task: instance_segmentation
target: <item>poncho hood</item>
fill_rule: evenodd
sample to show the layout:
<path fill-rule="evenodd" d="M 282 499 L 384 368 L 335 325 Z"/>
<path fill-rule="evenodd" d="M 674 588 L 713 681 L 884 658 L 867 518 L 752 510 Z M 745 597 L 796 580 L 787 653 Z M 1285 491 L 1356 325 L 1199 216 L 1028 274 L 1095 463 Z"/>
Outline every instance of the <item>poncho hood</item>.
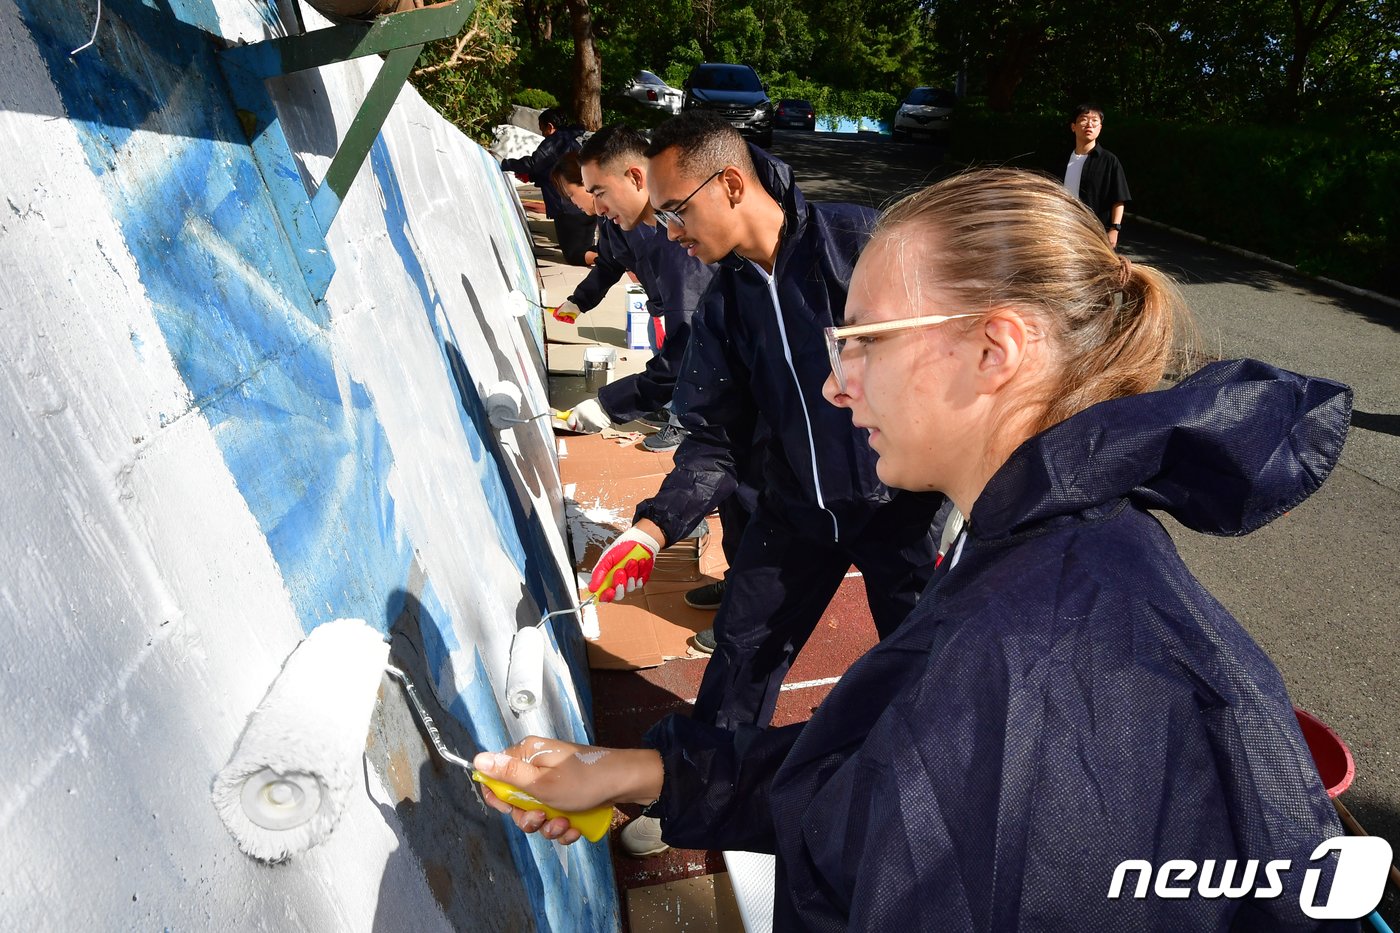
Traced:
<path fill-rule="evenodd" d="M 1170 389 L 1103 402 L 1024 442 L 993 477 L 972 508 L 971 532 L 981 540 L 1010 536 L 1057 516 L 1077 514 L 1128 499 L 1141 508 L 1162 510 L 1193 531 L 1230 537 L 1251 533 L 1300 503 L 1319 488 L 1338 460 L 1350 423 L 1352 392 L 1347 386 L 1325 379 L 1298 375 L 1252 359 L 1212 363 Z"/>

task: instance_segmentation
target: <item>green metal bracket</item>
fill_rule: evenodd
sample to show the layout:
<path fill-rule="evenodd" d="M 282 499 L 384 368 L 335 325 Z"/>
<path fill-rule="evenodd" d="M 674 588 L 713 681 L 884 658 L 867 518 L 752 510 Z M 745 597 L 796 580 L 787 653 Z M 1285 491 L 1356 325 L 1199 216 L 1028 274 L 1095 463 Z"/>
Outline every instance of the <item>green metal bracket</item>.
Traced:
<path fill-rule="evenodd" d="M 279 219 L 297 255 L 310 290 L 317 301 L 325 295 L 335 269 L 324 238 L 425 43 L 458 35 L 475 8 L 476 0 L 455 0 L 420 9 L 379 17 L 370 22 L 340 25 L 221 50 L 219 59 L 241 123 L 247 133 L 254 159 L 276 203 Z M 307 193 L 265 83 L 269 78 L 377 53 L 387 57 L 314 195 Z"/>

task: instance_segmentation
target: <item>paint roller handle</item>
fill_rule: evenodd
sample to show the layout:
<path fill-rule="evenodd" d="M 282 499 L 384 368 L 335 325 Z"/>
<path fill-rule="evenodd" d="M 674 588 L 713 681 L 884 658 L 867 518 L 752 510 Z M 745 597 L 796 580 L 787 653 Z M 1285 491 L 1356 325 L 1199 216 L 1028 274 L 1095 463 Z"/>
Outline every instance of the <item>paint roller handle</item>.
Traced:
<path fill-rule="evenodd" d="M 564 817 L 590 842 L 598 842 L 606 835 L 611 825 L 613 806 L 606 805 L 579 812 L 563 811 L 543 803 L 531 795 L 511 785 L 473 770 L 473 780 L 486 786 L 501 800 L 526 811 L 543 811 L 549 819 Z"/>
<path fill-rule="evenodd" d="M 588 589 L 602 601 L 619 601 L 628 593 L 645 585 L 653 571 L 655 558 L 662 546 L 658 539 L 634 525 L 612 542 L 599 559 L 591 575 Z"/>
<path fill-rule="evenodd" d="M 440 756 L 449 763 L 457 765 L 475 773 L 475 770 L 471 762 L 453 753 L 445 744 L 431 716 L 422 702 L 415 686 L 404 671 L 392 665 L 387 665 L 385 671 L 402 683 L 420 722 L 427 733 L 432 744 Z"/>

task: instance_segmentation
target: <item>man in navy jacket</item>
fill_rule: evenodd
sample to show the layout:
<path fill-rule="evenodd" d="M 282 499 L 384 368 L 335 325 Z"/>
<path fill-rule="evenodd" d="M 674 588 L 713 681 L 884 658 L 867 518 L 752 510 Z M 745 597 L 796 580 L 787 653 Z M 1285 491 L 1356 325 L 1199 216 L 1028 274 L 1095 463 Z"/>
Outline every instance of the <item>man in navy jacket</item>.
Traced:
<path fill-rule="evenodd" d="M 659 348 L 642 373 L 613 382 L 601 390 L 598 397 L 575 407 L 571 425 L 582 430 L 601 430 L 608 422 L 625 423 L 668 406 L 688 342 L 691 319 L 715 272 L 669 239 L 654 221 L 646 191 L 646 139 L 625 124 L 614 124 L 594 133 L 579 153 L 580 173 L 600 219 L 599 257 L 593 269 L 555 313 L 555 318 L 571 324 L 578 314 L 593 309 L 625 272 L 633 272 L 646 292 L 648 311 L 660 327 Z"/>
<path fill-rule="evenodd" d="M 549 108 L 541 112 L 538 122 L 543 139 L 531 155 L 501 160 L 501 170 L 514 173 L 520 178 L 538 186 L 545 206 L 546 216 L 555 222 L 557 240 L 567 262 L 574 265 L 587 265 L 585 254 L 592 250 L 595 226 L 592 218 L 563 196 L 550 181 L 551 171 L 562 155 L 579 150 L 581 128 L 571 122 L 561 108 Z"/>
<path fill-rule="evenodd" d="M 866 431 L 854 427 L 849 412 L 825 403 L 821 387 L 831 371 L 822 329 L 842 323 L 849 275 L 875 221 L 874 211 L 850 205 L 811 205 L 800 195 L 787 165 L 746 144 L 730 125 L 706 112 L 680 114 L 657 129 L 648 151 L 648 190 L 669 235 L 700 261 L 720 264 L 709 292 L 692 322 L 690 346 L 672 404 L 687 435 L 659 492 L 637 507 L 633 527 L 607 550 L 594 571 L 595 582 L 637 544 L 662 546 L 683 536 L 738 485 L 735 449 L 748 441 L 760 416 L 769 429 L 757 509 L 740 543 L 714 625 L 715 651 L 707 666 L 694 707 L 695 719 L 726 728 L 770 722 L 783 678 L 852 564 L 862 571 L 875 624 L 883 638 L 906 617 L 932 572 L 936 550 L 935 517 L 944 500 L 940 495 L 891 491 L 878 481 Z M 633 854 L 641 854 L 625 832 L 623 842 Z M 644 572 L 626 585 L 644 582 Z"/>

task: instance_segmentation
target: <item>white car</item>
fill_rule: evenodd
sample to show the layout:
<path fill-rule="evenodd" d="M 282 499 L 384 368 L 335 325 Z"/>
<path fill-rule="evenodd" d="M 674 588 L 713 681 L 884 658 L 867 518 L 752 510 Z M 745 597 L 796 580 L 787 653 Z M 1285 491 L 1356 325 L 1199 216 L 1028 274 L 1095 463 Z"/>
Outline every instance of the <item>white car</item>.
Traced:
<path fill-rule="evenodd" d="M 950 91 L 933 87 L 918 87 L 913 89 L 900 105 L 892 128 L 894 137 L 907 137 L 914 133 L 943 134 L 949 130 L 956 101 L 955 95 Z"/>
<path fill-rule="evenodd" d="M 679 113 L 684 96 L 682 91 L 668 85 L 660 78 L 651 72 L 643 70 L 628 82 L 622 93 L 626 97 L 636 101 L 642 105 L 665 110 L 671 113 Z"/>

